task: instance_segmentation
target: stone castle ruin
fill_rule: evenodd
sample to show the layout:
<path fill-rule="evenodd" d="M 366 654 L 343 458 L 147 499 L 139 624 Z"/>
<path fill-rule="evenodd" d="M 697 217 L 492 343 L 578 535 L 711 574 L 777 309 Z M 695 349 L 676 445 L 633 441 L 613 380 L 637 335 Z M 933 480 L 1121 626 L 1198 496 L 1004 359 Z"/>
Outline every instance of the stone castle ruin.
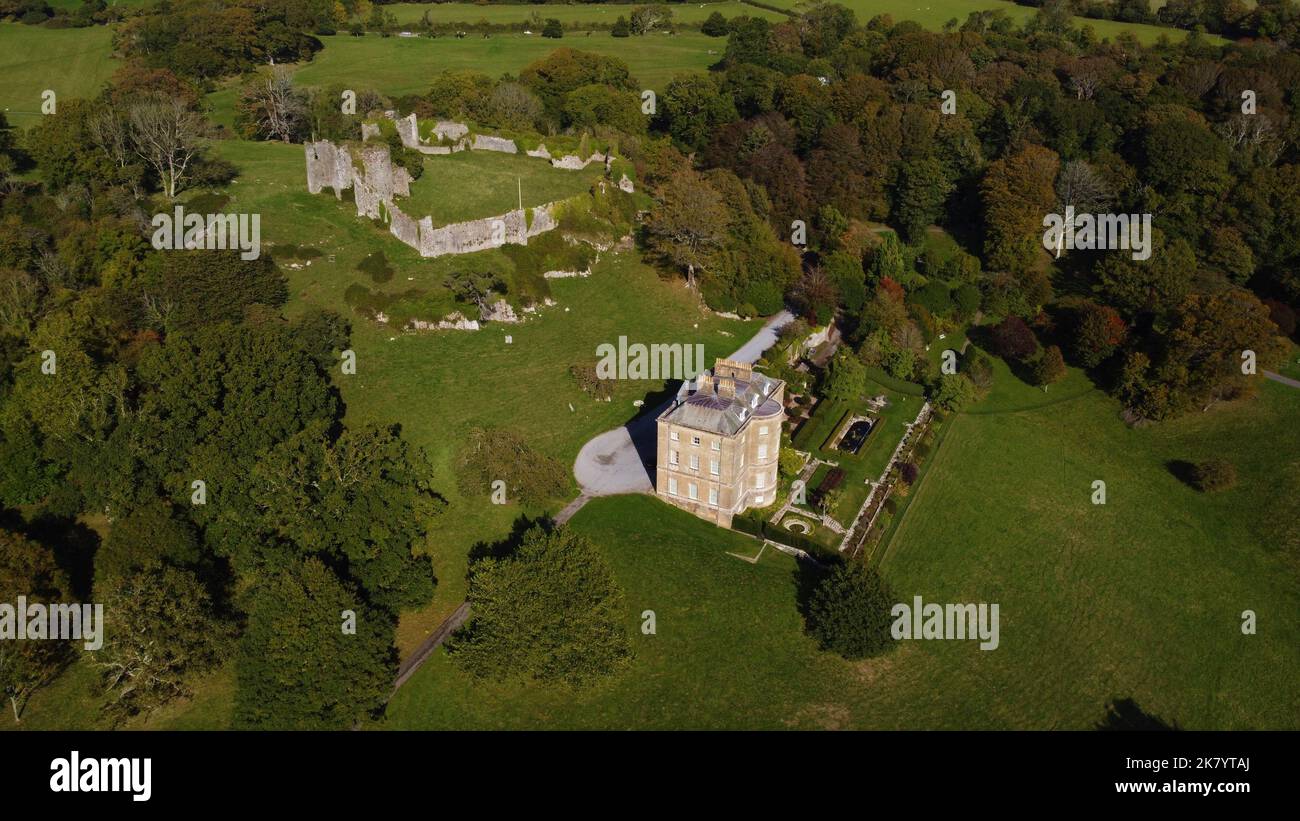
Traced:
<path fill-rule="evenodd" d="M 387 222 L 391 234 L 426 257 L 471 253 L 510 244 L 526 244 L 529 238 L 558 227 L 558 212 L 563 201 L 556 201 L 533 208 L 520 208 L 503 214 L 434 228 L 431 216 L 416 218 L 406 215 L 394 201 L 397 196 L 410 197 L 411 176 L 403 167 L 393 164 L 389 147 L 382 143 L 365 141 L 380 134 L 378 125 L 362 124 L 363 142 L 337 145 L 327 140 L 305 143 L 308 192 L 316 194 L 329 187 L 340 201 L 344 190 L 352 190 L 358 215 Z M 457 140 L 452 146 L 425 144 L 420 137 L 415 114 L 399 119 L 389 111 L 403 144 L 427 154 L 444 154 L 467 149 L 518 153 L 518 148 L 512 140 L 484 135 L 470 135 L 468 125 L 439 120 L 431 131 L 439 139 Z M 553 167 L 577 170 L 595 161 L 605 162 L 607 170 L 613 157 L 597 153 L 584 160 L 572 155 L 550 159 Z M 625 174 L 619 182 L 620 189 L 630 193 L 634 186 Z M 543 145 L 536 151 L 527 151 L 529 156 L 550 158 Z"/>
<path fill-rule="evenodd" d="M 451 121 L 436 121 L 431 130 L 432 138 L 437 140 L 439 144 L 432 144 L 430 139 L 421 137 L 418 120 L 415 113 L 399 118 L 391 110 L 383 115 L 393 122 L 403 146 L 416 150 L 427 155 L 445 155 L 465 150 L 490 151 L 513 154 L 520 154 L 520 148 L 513 140 L 494 135 L 472 134 L 468 125 Z M 613 157 L 604 153 L 594 152 L 586 158 L 573 154 L 554 157 L 542 142 L 537 148 L 524 151 L 527 156 L 549 160 L 553 167 L 568 170 L 582 170 L 595 161 L 604 163 L 608 172 Z M 380 136 L 380 127 L 376 124 L 365 123 L 362 127 L 362 140 Z M 442 144 L 445 140 L 451 144 Z"/>

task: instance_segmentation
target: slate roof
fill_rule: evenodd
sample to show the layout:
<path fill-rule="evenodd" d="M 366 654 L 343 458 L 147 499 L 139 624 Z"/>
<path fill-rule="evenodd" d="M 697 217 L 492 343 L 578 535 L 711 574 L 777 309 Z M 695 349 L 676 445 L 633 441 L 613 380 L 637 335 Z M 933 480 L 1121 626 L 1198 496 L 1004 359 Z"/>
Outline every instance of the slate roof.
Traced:
<path fill-rule="evenodd" d="M 750 417 L 768 418 L 779 414 L 782 407 L 773 397 L 782 382 L 758 373 L 752 373 L 748 381 L 735 379 L 735 397 L 721 397 L 717 391 L 718 379 L 706 371 L 693 382 L 684 383 L 671 407 L 659 419 L 697 430 L 730 436 L 739 431 Z"/>

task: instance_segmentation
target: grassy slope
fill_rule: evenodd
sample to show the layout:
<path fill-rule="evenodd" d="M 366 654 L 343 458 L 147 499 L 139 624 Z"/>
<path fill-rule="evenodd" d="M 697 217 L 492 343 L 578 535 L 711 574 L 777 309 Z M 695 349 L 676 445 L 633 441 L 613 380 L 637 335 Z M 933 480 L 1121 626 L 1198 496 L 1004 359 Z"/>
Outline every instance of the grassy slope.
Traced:
<path fill-rule="evenodd" d="M 1108 700 L 1133 697 L 1145 710 L 1187 728 L 1296 727 L 1300 687 L 1291 674 L 1300 662 L 1300 595 L 1272 546 L 1294 534 L 1288 518 L 1300 481 L 1300 433 L 1291 422 L 1300 411 L 1300 392 L 1265 384 L 1260 399 L 1140 432 L 1121 425 L 1114 402 L 1096 391 L 1036 410 L 959 416 L 891 547 L 883 568 L 901 598 L 922 594 L 929 602 L 994 601 L 1001 605 L 1001 648 L 987 653 L 966 642 L 910 642 L 881 660 L 852 664 L 818 653 L 800 628 L 790 559 L 770 553 L 754 567 L 726 555 L 727 551 L 752 555 L 754 542 L 716 529 L 646 497 L 603 500 L 588 505 L 572 523 L 602 543 L 627 594 L 628 629 L 644 608 L 657 611 L 659 635 L 633 634 L 639 657 L 629 674 L 596 692 L 576 694 L 470 681 L 440 652 L 394 699 L 385 727 L 764 727 L 1089 728 L 1101 720 Z M 1165 460 L 1231 452 L 1243 476 L 1240 488 L 1218 497 L 1201 497 L 1170 476 Z M 1104 508 L 1088 503 L 1093 478 L 1107 479 L 1110 499 Z M 1238 614 L 1249 607 L 1259 614 L 1260 634 L 1243 637 Z"/>
<path fill-rule="evenodd" d="M 594 361 L 596 345 L 626 334 L 632 341 L 702 341 L 709 357 L 728 354 L 758 326 L 704 315 L 688 291 L 663 281 L 631 255 L 606 254 L 590 278 L 551 281 L 556 307 L 543 309 L 541 318 L 511 327 L 497 325 L 480 332 L 438 332 L 410 335 L 355 317 L 352 342 L 359 361 L 356 378 L 339 380 L 350 421 L 401 422 L 406 438 L 429 449 L 437 469 L 437 487 L 453 503 L 431 549 L 440 581 L 436 605 L 400 637 L 406 648 L 462 600 L 465 553 L 475 541 L 504 534 L 520 509 L 460 497 L 451 466 L 459 438 L 473 425 L 508 426 L 527 434 L 541 450 L 570 464 L 587 438 L 630 419 L 633 401 L 660 387 L 650 383 L 620 383 L 611 403 L 597 403 L 581 393 L 567 373 L 568 366 L 584 359 Z M 308 244 L 327 254 L 308 267 L 288 271 L 292 312 L 314 304 L 349 313 L 342 294 L 353 283 L 395 291 L 416 287 L 438 293 L 442 280 L 466 258 L 420 259 L 415 252 L 356 216 L 352 204 L 337 202 L 326 192 L 314 197 L 305 191 L 302 146 L 230 141 L 218 144 L 219 153 L 243 169 L 228 209 L 261 212 L 263 241 Z M 392 282 L 380 287 L 354 268 L 357 262 L 376 247 L 383 250 L 397 272 Z M 473 156 L 476 163 L 511 158 L 487 153 Z M 492 261 L 498 251 L 474 256 Z"/>
<path fill-rule="evenodd" d="M 31 127 L 41 115 L 42 94 L 45 89 L 54 90 L 58 101 L 95 96 L 117 67 L 117 61 L 111 58 L 112 29 L 102 26 L 74 29 L 49 29 L 12 23 L 0 23 L 0 109 L 4 110 L 11 125 L 20 128 Z"/>
<path fill-rule="evenodd" d="M 1188 728 L 1296 727 L 1299 692 L 1294 674 L 1300 651 L 1300 599 L 1295 592 L 1295 568 L 1286 569 L 1277 550 L 1282 539 L 1294 540 L 1294 498 L 1300 487 L 1300 432 L 1288 421 L 1300 413 L 1300 392 L 1265 385 L 1261 399 L 1143 431 L 1130 430 L 1115 420 L 1114 402 L 1094 393 L 1038 411 L 958 417 L 882 565 L 895 587 L 938 601 L 994 600 L 1002 606 L 1003 648 L 977 664 L 952 644 L 933 649 L 948 670 L 947 691 L 973 694 L 961 700 L 970 726 L 1078 726 L 1108 697 L 1132 697 L 1147 711 Z M 1243 478 L 1237 490 L 1203 497 L 1182 484 L 1165 468 L 1167 460 L 1203 458 L 1226 454 L 1236 462 Z M 1242 636 L 1239 616 L 1244 609 L 1255 609 L 1263 626 L 1257 636 Z M 1107 481 L 1107 505 L 1091 505 L 1091 482 Z M 976 691 L 1019 693 L 1020 699 L 975 696 Z"/>
<path fill-rule="evenodd" d="M 573 362 L 594 361 L 596 345 L 627 335 L 631 341 L 704 343 L 707 357 L 727 355 L 759 328 L 757 323 L 722 319 L 702 313 L 692 293 L 660 278 L 631 254 L 605 254 L 590 278 L 553 281 L 554 307 L 543 309 L 541 317 L 516 326 L 496 325 L 476 333 L 451 331 L 408 334 L 353 316 L 352 346 L 359 360 L 356 377 L 337 377 L 349 424 L 399 422 L 407 439 L 429 451 L 435 466 L 435 488 L 450 501 L 428 549 L 440 582 L 430 608 L 404 616 L 398 635 L 399 648 L 410 650 L 463 600 L 466 556 L 474 542 L 504 537 L 516 517 L 542 511 L 522 511 L 517 505 L 495 506 L 486 498 L 466 498 L 457 489 L 452 463 L 463 434 L 475 425 L 507 427 L 522 432 L 541 450 L 569 465 L 588 438 L 628 421 L 636 411 L 631 402 L 663 387 L 648 381 L 619 383 L 611 403 L 597 403 L 581 392 L 566 371 Z M 242 169 L 225 210 L 261 213 L 263 242 L 307 244 L 326 253 L 309 267 L 288 270 L 291 314 L 312 305 L 348 312 L 342 293 L 353 282 L 379 288 L 354 267 L 371 249 L 382 248 L 397 271 L 389 289 L 435 288 L 463 257 L 427 261 L 356 216 L 351 203 L 337 203 L 327 192 L 313 197 L 305 191 L 305 166 L 302 146 L 230 141 L 214 144 L 214 151 Z M 94 676 L 80 666 L 35 697 L 28 714 L 30 726 L 91 726 L 94 712 L 87 695 Z M 198 697 L 155 716 L 148 727 L 226 726 L 231 702 L 232 675 L 227 671 L 198 683 Z"/>

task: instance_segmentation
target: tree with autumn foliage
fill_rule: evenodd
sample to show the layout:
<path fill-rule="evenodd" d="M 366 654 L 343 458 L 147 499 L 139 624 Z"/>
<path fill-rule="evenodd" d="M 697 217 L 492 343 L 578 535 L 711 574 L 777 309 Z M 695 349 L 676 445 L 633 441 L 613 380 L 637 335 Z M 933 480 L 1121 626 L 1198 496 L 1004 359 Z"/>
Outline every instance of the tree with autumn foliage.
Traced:
<path fill-rule="evenodd" d="M 1086 368 L 1093 368 L 1113 355 L 1126 338 L 1127 326 L 1114 308 L 1086 300 L 1077 310 L 1072 352 L 1078 363 Z"/>
<path fill-rule="evenodd" d="M 1034 333 L 1021 318 L 1011 315 L 992 327 L 991 334 L 996 352 L 1005 359 L 1022 361 L 1031 358 L 1038 348 L 1038 343 Z"/>
<path fill-rule="evenodd" d="M 1042 146 L 1028 145 L 1020 151 L 990 164 L 980 186 L 985 222 L 985 257 L 988 268 L 1018 272 L 1029 268 L 1042 249 L 1043 217 L 1053 211 L 1057 200 L 1054 185 L 1059 165 L 1059 157 L 1055 152 Z"/>
<path fill-rule="evenodd" d="M 649 249 L 663 260 L 686 273 L 688 285 L 694 288 L 697 271 L 707 267 L 726 238 L 727 224 L 727 210 L 720 194 L 699 174 L 689 169 L 684 169 L 671 177 L 657 192 L 658 205 L 648 215 L 645 224 Z"/>

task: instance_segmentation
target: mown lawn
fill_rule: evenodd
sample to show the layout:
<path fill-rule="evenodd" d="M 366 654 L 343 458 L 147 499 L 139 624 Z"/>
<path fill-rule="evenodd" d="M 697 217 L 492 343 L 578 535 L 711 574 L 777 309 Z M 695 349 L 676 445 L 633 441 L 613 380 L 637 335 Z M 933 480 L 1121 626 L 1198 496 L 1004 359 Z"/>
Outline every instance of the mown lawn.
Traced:
<path fill-rule="evenodd" d="M 598 728 L 625 729 L 814 727 L 816 716 L 797 715 L 810 686 L 823 692 L 841 665 L 818 654 L 812 641 L 801 634 L 795 604 L 794 559 L 769 549 L 755 566 L 728 555 L 728 551 L 747 556 L 755 555 L 759 543 L 742 535 L 720 529 L 648 497 L 632 496 L 594 500 L 579 512 L 570 524 L 601 544 L 627 594 L 624 610 L 636 657 L 633 667 L 616 681 L 587 692 L 477 682 L 455 668 L 441 649 L 394 698 L 381 728 Z M 654 610 L 658 632 L 648 637 L 640 632 L 640 613 Z"/>
<path fill-rule="evenodd" d="M 901 394 L 868 382 L 867 395 L 884 395 L 889 403 L 879 412 L 869 411 L 865 403 L 820 402 L 812 417 L 796 437 L 795 446 L 825 460 L 836 462 L 845 474 L 841 487 L 843 493 L 832 514 L 842 525 L 849 527 L 870 490 L 868 482 L 877 479 L 884 470 L 906 427 L 915 417 L 923 403 L 924 399 Z M 841 420 L 855 413 L 869 414 L 875 418 L 874 426 L 857 454 L 833 448 L 824 448 Z M 822 466 L 806 486 L 810 494 L 816 490 L 821 477 L 827 469 Z"/>
<path fill-rule="evenodd" d="M 973 642 L 908 642 L 880 660 L 852 664 L 820 653 L 801 630 L 793 562 L 770 551 L 754 566 L 725 554 L 753 555 L 752 540 L 716 529 L 650 498 L 615 498 L 589 503 L 571 523 L 601 544 L 627 594 L 626 621 L 639 656 L 624 677 L 591 693 L 472 682 L 440 651 L 392 701 L 385 728 L 733 728 L 786 727 L 1091 729 L 1102 721 L 1108 701 L 1131 698 L 1145 711 L 1184 728 L 1294 728 L 1300 725 L 1300 622 L 1297 565 L 1283 556 L 1297 554 L 1293 499 L 1300 488 L 1300 391 L 1265 384 L 1258 399 L 1153 428 L 1133 431 L 1118 420 L 1116 403 L 1096 391 L 1034 410 L 957 416 L 897 534 L 882 569 L 901 600 L 1000 603 L 1000 648 L 982 652 Z M 1182 485 L 1165 466 L 1169 460 L 1202 458 L 1227 453 L 1239 466 L 1240 487 L 1208 498 Z M 642 609 L 656 610 L 659 635 L 643 636 L 636 628 Z M 1248 608 L 1259 614 L 1259 634 L 1242 636 L 1239 615 Z M 1091 481 L 1108 481 L 1107 505 L 1091 505 Z"/>
<path fill-rule="evenodd" d="M 111 56 L 112 29 L 103 25 L 77 29 L 50 29 L 13 23 L 0 23 L 0 106 L 11 125 L 21 129 L 31 127 L 42 115 L 42 94 L 47 89 L 55 92 L 57 102 L 96 96 L 119 64 Z"/>

